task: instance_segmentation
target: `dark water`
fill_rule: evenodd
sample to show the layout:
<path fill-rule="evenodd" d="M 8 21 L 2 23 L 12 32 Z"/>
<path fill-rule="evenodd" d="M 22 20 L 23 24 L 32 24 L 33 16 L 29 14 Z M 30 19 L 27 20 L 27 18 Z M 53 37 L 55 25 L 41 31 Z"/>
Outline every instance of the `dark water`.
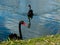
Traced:
<path fill-rule="evenodd" d="M 5 40 L 7 38 L 9 33 L 10 33 L 9 29 L 5 27 L 5 17 L 1 16 L 0 17 L 0 40 Z"/>

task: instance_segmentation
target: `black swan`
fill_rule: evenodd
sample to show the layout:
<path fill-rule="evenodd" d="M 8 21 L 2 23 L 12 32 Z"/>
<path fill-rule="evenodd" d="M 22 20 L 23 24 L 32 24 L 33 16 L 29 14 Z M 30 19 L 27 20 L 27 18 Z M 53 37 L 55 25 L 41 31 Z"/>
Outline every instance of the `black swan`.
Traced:
<path fill-rule="evenodd" d="M 19 28 L 18 26 L 19 30 L 19 36 L 16 35 L 18 34 L 13 33 L 15 34 L 11 33 L 9 36 L 9 38 L 12 39 L 21 39 L 22 40 L 23 39 L 21 29 L 21 24 L 25 26 L 26 25 L 24 21 L 20 21 L 19 24 Z"/>
<path fill-rule="evenodd" d="M 33 10 L 31 9 L 31 5 L 29 3 L 28 8 L 29 6 L 28 17 L 30 23 L 30 17 L 32 20 L 34 13 L 33 15 Z"/>
<path fill-rule="evenodd" d="M 31 22 L 30 21 L 33 17 L 34 13 L 33 15 L 33 10 L 31 9 L 31 5 L 29 3 L 28 7 L 29 7 L 28 15 L 29 25 L 28 23 L 28 28 L 30 28 Z"/>

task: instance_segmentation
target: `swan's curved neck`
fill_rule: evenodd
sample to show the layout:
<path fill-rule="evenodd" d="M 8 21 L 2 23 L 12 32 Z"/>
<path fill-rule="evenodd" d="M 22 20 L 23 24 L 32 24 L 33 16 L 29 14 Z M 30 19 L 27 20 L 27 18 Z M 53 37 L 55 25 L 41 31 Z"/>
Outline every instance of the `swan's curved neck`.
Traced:
<path fill-rule="evenodd" d="M 19 25 L 19 33 L 20 39 L 22 39 L 22 35 L 21 28 L 21 22 Z"/>

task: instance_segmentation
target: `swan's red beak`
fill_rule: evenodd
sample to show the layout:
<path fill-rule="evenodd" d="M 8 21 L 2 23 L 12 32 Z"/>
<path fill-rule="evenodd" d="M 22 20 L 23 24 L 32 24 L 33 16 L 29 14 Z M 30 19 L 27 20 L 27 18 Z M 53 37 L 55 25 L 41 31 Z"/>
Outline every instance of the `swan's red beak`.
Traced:
<path fill-rule="evenodd" d="M 22 25 L 27 26 L 27 25 L 24 21 Z"/>

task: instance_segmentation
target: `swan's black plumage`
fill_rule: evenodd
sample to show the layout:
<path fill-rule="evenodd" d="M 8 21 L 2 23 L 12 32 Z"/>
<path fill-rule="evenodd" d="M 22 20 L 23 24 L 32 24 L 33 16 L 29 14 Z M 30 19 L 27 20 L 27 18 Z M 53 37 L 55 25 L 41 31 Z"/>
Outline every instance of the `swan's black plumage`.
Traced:
<path fill-rule="evenodd" d="M 21 24 L 22 24 L 26 23 L 24 21 L 20 21 L 19 24 L 19 28 L 18 26 L 19 30 L 19 36 L 16 35 L 18 34 L 13 33 L 15 34 L 11 33 L 9 36 L 9 38 L 12 39 L 21 39 L 22 40 L 23 39 L 21 29 Z"/>

